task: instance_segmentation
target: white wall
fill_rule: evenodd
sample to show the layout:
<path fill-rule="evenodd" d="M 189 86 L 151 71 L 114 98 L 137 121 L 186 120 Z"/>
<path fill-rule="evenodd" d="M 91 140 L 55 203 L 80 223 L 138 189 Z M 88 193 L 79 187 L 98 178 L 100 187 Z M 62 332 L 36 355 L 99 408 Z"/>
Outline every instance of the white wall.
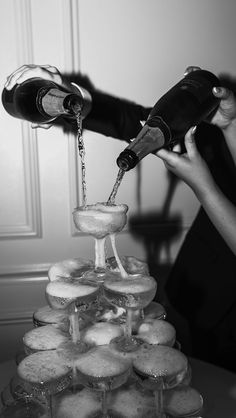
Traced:
<path fill-rule="evenodd" d="M 198 65 L 217 74 L 226 73 L 234 77 L 236 72 L 235 35 L 236 2 L 232 0 L 191 0 L 145 0 L 20 0 L 0 0 L 0 41 L 1 49 L 0 86 L 2 90 L 6 77 L 20 65 L 30 63 L 55 65 L 62 71 L 80 71 L 89 76 L 95 86 L 109 93 L 150 106 L 170 87 L 181 78 L 187 65 Z M 93 240 L 89 237 L 75 236 L 71 215 L 73 209 L 77 204 L 77 192 L 80 188 L 79 174 L 76 170 L 75 138 L 64 134 L 57 128 L 52 128 L 48 131 L 32 131 L 28 122 L 23 123 L 7 115 L 1 105 L 0 110 L 0 338 L 6 341 L 0 353 L 0 359 L 12 356 L 12 351 L 6 352 L 7 341 L 12 344 L 12 334 L 16 335 L 15 344 L 20 344 L 19 338 L 23 328 L 29 326 L 33 309 L 45 303 L 44 295 L 47 268 L 53 262 L 67 258 L 79 256 L 93 258 Z M 156 218 L 150 228 L 157 232 L 151 250 L 157 263 L 171 263 L 175 258 L 185 234 L 191 224 L 198 208 L 198 202 L 185 184 L 178 184 L 172 197 L 167 223 L 160 217 L 167 194 L 169 179 L 162 162 L 153 156 L 148 156 L 138 168 L 126 174 L 118 192 L 117 201 L 129 204 L 129 217 L 138 213 L 142 216 L 156 214 Z M 91 203 L 108 198 L 117 174 L 116 157 L 124 147 L 124 143 L 86 131 L 84 135 L 86 154 L 88 199 Z M 147 257 L 147 246 L 143 239 L 131 235 L 128 229 L 117 238 L 119 254 L 128 254 L 143 258 Z M 174 226 L 178 219 L 181 223 L 181 230 L 169 240 L 163 238 L 163 230 L 168 232 L 168 226 Z M 140 191 L 137 185 L 141 177 Z"/>

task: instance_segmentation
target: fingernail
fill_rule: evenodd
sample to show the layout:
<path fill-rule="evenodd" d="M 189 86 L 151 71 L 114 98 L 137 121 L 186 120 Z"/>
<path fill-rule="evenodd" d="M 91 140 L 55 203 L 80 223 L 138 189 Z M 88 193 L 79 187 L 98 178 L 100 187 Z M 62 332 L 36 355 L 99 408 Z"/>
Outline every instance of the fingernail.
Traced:
<path fill-rule="evenodd" d="M 221 88 L 219 87 L 213 87 L 213 92 L 216 93 L 216 94 L 221 92 Z"/>
<path fill-rule="evenodd" d="M 193 126 L 191 132 L 194 136 L 195 133 L 197 128 L 197 126 Z"/>

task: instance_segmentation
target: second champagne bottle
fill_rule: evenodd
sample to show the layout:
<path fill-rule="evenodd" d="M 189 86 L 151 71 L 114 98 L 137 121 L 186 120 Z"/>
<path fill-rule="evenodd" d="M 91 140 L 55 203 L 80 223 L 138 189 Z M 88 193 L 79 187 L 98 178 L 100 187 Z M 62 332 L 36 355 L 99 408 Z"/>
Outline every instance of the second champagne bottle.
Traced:
<path fill-rule="evenodd" d="M 164 95 L 159 99 L 151 111 L 146 122 L 137 136 L 119 156 L 117 159 L 117 164 L 122 171 L 127 171 L 135 167 L 148 154 L 157 152 L 160 148 L 169 146 L 181 140 L 191 126 L 198 124 L 209 117 L 209 115 L 217 109 L 220 100 L 214 96 L 212 91 L 213 87 L 220 86 L 220 82 L 216 76 L 208 71 L 199 69 L 190 72 Z"/>

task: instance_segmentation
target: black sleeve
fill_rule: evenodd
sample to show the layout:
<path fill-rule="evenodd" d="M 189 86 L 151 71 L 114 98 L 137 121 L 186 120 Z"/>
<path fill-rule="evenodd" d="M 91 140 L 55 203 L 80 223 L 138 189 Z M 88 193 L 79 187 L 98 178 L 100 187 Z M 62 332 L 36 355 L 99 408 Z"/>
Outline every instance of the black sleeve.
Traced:
<path fill-rule="evenodd" d="M 88 116 L 83 120 L 83 128 L 100 133 L 104 135 L 123 140 L 129 141 L 135 137 L 141 129 L 140 120 L 146 120 L 151 109 L 152 108 L 147 108 L 127 100 L 114 97 L 110 95 L 97 91 L 91 91 L 92 99 L 92 109 Z"/>
<path fill-rule="evenodd" d="M 62 74 L 63 78 L 68 82 L 73 82 L 89 91 L 92 97 L 92 108 L 90 112 L 83 121 L 83 128 L 92 131 L 114 138 L 122 140 L 129 141 L 137 136 L 142 127 L 140 121 L 146 120 L 152 108 L 150 107 L 145 107 L 128 100 L 111 95 L 97 89 L 89 78 L 89 77 L 80 73 L 72 73 L 68 74 Z M 62 124 L 65 131 L 71 131 L 75 132 L 77 128 L 75 120 L 69 120 L 65 118 L 59 118 L 54 124 Z"/>

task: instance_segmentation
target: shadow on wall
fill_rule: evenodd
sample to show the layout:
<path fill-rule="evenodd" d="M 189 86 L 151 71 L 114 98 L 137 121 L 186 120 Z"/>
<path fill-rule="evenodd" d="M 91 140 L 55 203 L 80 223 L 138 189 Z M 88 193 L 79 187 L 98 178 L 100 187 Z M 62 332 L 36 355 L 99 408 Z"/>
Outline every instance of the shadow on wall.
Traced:
<path fill-rule="evenodd" d="M 168 273 L 171 266 L 171 257 L 170 250 L 172 242 L 180 236 L 182 220 L 181 214 L 170 215 L 170 207 L 178 180 L 176 176 L 167 171 L 168 178 L 169 180 L 165 198 L 161 210 L 157 211 L 147 212 L 144 214 L 138 213 L 129 217 L 129 230 L 136 240 L 141 241 L 146 252 L 146 259 L 150 270 L 150 274 L 158 280 L 158 301 L 162 301 L 163 297 L 165 277 Z M 138 171 L 137 195 L 138 209 L 140 206 L 141 196 L 140 198 L 141 178 L 140 167 L 137 167 Z M 161 263 L 160 257 L 163 249 L 165 250 L 167 256 L 167 260 L 165 264 Z"/>

